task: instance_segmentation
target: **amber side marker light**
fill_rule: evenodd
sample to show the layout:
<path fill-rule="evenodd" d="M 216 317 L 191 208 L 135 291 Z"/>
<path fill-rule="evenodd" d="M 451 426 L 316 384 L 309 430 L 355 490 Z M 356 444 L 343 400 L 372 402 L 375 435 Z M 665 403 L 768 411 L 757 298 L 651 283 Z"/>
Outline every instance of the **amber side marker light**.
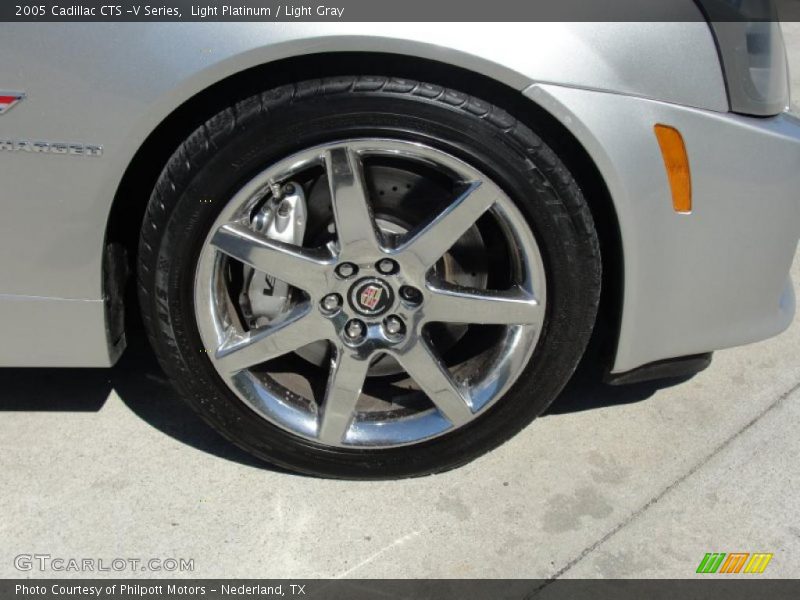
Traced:
<path fill-rule="evenodd" d="M 670 126 L 656 123 L 654 130 L 659 144 L 671 190 L 673 207 L 676 212 L 686 214 L 691 213 L 692 207 L 691 173 L 685 146 L 682 136 L 678 130 Z"/>

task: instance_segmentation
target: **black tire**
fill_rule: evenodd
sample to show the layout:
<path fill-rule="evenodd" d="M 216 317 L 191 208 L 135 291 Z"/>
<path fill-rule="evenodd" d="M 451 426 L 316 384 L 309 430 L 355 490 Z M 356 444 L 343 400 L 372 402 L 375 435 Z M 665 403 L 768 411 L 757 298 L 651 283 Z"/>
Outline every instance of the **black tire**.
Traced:
<path fill-rule="evenodd" d="M 325 477 L 377 479 L 424 475 L 455 468 L 502 444 L 543 412 L 567 383 L 585 349 L 595 321 L 600 294 L 601 262 L 598 241 L 590 211 L 578 185 L 554 152 L 523 123 L 485 101 L 437 85 L 383 77 L 340 77 L 290 84 L 251 97 L 219 112 L 195 131 L 177 149 L 162 172 L 151 197 L 142 228 L 138 258 L 139 297 L 148 336 L 162 366 L 187 402 L 216 430 L 243 449 L 268 462 L 292 470 Z M 259 417 L 225 386 L 203 350 L 193 311 L 192 290 L 197 258 L 212 222 L 236 189 L 267 165 L 298 150 L 333 140 L 362 135 L 379 135 L 424 142 L 462 158 L 493 178 L 517 204 L 534 232 L 545 262 L 548 301 L 546 321 L 533 357 L 509 392 L 483 415 L 458 430 L 416 445 L 376 450 L 361 450 L 327 447 L 293 435 Z"/>

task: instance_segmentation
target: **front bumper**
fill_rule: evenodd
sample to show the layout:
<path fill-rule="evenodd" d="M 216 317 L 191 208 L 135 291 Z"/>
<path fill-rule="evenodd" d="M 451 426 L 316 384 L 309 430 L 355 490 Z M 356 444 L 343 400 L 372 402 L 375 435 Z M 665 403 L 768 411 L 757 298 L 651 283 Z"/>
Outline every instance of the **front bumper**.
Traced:
<path fill-rule="evenodd" d="M 583 144 L 605 180 L 615 206 L 622 238 L 624 289 L 620 332 L 612 373 L 624 372 L 660 360 L 702 353 L 764 339 L 785 330 L 794 316 L 795 300 L 789 273 L 800 235 L 800 120 L 788 114 L 762 119 L 705 111 L 634 97 L 547 85 L 532 85 L 524 94 L 558 119 Z M 692 169 L 693 213 L 680 215 L 672 210 L 670 190 L 653 128 L 656 123 L 671 125 L 682 133 Z"/>

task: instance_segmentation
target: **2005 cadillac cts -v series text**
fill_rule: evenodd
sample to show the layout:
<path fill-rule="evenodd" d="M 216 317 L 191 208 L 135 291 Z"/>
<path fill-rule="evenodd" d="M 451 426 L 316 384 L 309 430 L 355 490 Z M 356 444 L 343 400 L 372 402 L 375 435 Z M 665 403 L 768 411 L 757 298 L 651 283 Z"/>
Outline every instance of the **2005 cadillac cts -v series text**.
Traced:
<path fill-rule="evenodd" d="M 800 233 L 800 123 L 788 113 L 788 74 L 781 33 L 776 23 L 709 23 L 699 19 L 686 23 L 468 24 L 220 23 L 4 24 L 0 38 L 0 182 L 0 366 L 111 366 L 124 350 L 125 278 L 137 289 L 141 315 L 158 360 L 189 404 L 227 438 L 266 461 L 305 473 L 348 478 L 389 478 L 437 472 L 463 464 L 505 441 L 543 412 L 567 383 L 590 342 L 595 362 L 614 383 L 689 374 L 706 367 L 714 350 L 764 339 L 788 327 L 796 304 L 787 278 Z"/>

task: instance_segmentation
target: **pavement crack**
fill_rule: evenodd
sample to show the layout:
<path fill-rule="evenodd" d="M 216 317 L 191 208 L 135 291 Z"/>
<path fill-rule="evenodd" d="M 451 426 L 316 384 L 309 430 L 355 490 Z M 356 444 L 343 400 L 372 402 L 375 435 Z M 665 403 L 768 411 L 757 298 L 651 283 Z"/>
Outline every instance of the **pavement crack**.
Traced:
<path fill-rule="evenodd" d="M 593 543 L 585 548 L 574 558 L 569 561 L 561 568 L 535 588 L 524 598 L 528 600 L 535 597 L 544 589 L 549 586 L 620 531 L 639 517 L 675 488 L 685 481 L 733 443 L 766 415 L 781 404 L 785 400 L 800 389 L 800 381 L 779 396 L 743 426 L 717 446 L 707 455 L 682 475 L 673 481 L 638 509 Z"/>

